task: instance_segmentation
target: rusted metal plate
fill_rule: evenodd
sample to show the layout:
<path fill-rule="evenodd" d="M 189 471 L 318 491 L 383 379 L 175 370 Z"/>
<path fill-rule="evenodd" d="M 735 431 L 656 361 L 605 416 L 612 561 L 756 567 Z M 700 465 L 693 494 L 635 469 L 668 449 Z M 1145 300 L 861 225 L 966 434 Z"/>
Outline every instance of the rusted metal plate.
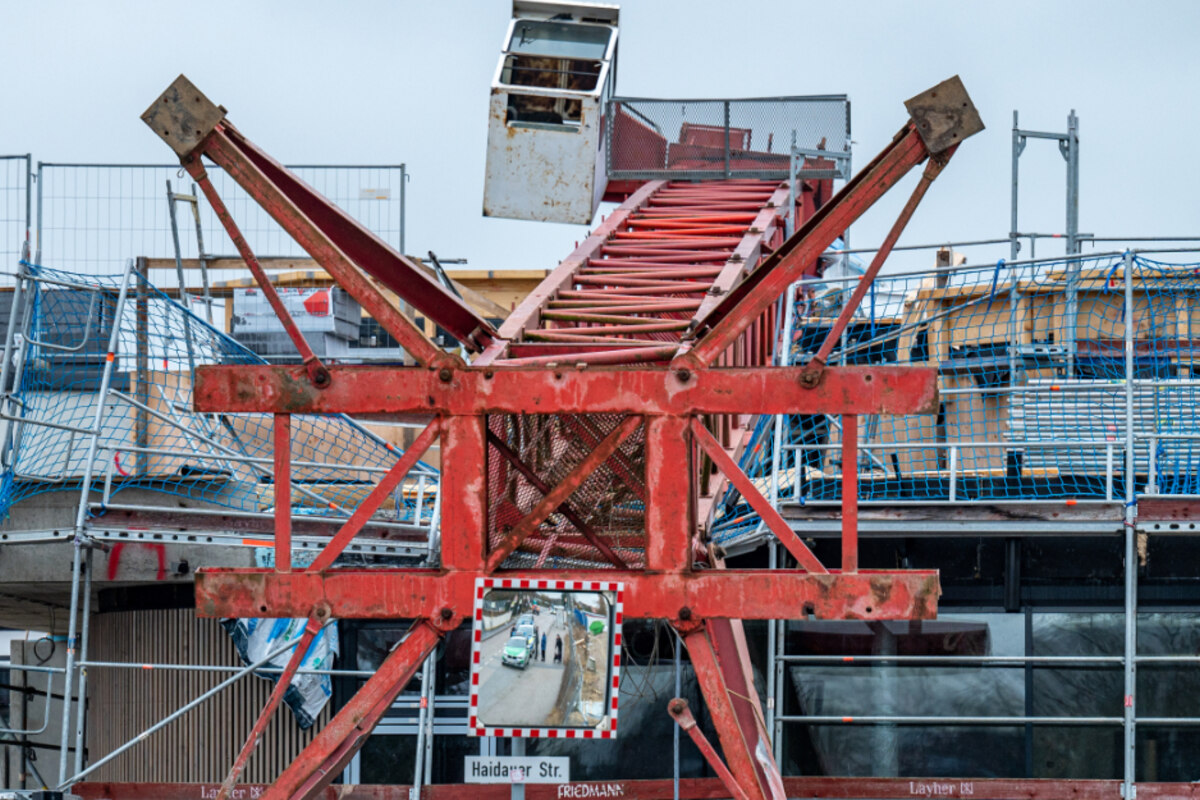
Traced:
<path fill-rule="evenodd" d="M 816 574 L 787 570 L 707 570 L 694 573 L 651 574 L 607 569 L 590 571 L 561 570 L 495 574 L 517 587 L 548 578 L 601 583 L 620 581 L 625 584 L 625 618 L 678 619 L 681 608 L 688 608 L 693 618 L 796 619 L 811 616 L 823 619 L 934 619 L 941 587 L 936 571 L 862 571 L 852 574 Z M 195 575 L 197 614 L 206 617 L 306 617 L 316 603 L 327 602 L 341 618 L 380 619 L 435 617 L 446 607 L 459 614 L 472 607 L 475 579 L 483 574 L 472 571 L 444 573 L 436 570 L 331 570 L 321 573 L 276 573 L 270 570 L 200 569 Z"/>
<path fill-rule="evenodd" d="M 225 110 L 213 103 L 185 77 L 182 73 L 142 115 L 141 119 L 181 157 L 191 153 L 224 118 Z"/>
<path fill-rule="evenodd" d="M 573 99 L 583 105 L 580 123 L 574 130 L 559 126 L 520 126 L 506 122 L 511 91 L 494 87 L 489 107 L 489 124 L 483 206 L 483 216 L 590 225 L 606 184 L 601 143 L 602 104 L 598 96 L 579 95 Z"/>
<path fill-rule="evenodd" d="M 938 399 L 935 369 L 919 367 L 840 367 L 826 369 L 819 384 L 810 390 L 800 385 L 801 368 L 772 367 L 689 370 L 600 368 L 579 370 L 563 364 L 561 368 L 430 370 L 418 368 L 356 366 L 330 367 L 331 381 L 325 389 L 314 388 L 302 367 L 244 366 L 198 366 L 194 394 L 195 409 L 201 412 L 374 414 L 436 412 L 460 415 L 491 413 L 594 413 L 613 412 L 679 415 L 699 413 L 734 414 L 820 413 L 837 414 L 908 414 L 935 413 Z"/>
<path fill-rule="evenodd" d="M 959 76 L 956 75 L 904 102 L 930 154 L 936 154 L 983 130 L 984 125 Z"/>

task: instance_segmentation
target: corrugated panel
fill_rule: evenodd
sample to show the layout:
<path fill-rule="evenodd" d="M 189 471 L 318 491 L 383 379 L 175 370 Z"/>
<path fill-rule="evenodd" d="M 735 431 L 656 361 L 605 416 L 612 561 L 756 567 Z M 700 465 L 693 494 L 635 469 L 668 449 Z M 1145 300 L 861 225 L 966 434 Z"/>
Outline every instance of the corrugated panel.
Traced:
<path fill-rule="evenodd" d="M 221 782 L 271 691 L 272 683 L 250 675 L 93 773 L 92 779 L 100 781 L 183 782 Z M 89 672 L 88 756 L 95 761 L 223 680 L 229 673 L 170 670 L 94 669 Z M 110 613 L 96 616 L 91 623 L 89 653 L 91 660 L 240 666 L 233 644 L 217 620 L 196 618 L 191 608 Z M 331 716 L 328 706 L 311 730 L 300 731 L 290 710 L 281 705 L 240 781 L 247 783 L 270 783 L 313 737 Z"/>
<path fill-rule="evenodd" d="M 1031 379 L 1028 387 L 1037 391 L 1014 394 L 1011 405 L 1010 434 L 1013 441 L 1111 441 L 1117 445 L 1116 469 L 1121 470 L 1126 429 L 1126 389 L 1123 381 L 1083 381 L 1057 382 Z M 1178 434 L 1200 434 L 1200 386 L 1166 382 L 1159 386 L 1134 386 L 1134 433 L 1139 437 L 1167 437 Z M 1064 449 L 1025 448 L 1025 467 L 1057 468 L 1060 474 L 1075 473 L 1103 474 L 1105 467 L 1104 447 L 1081 447 Z M 1158 445 L 1158 470 L 1165 473 L 1197 460 L 1197 441 L 1160 438 Z M 1139 444 L 1137 451 L 1138 472 L 1145 472 L 1147 460 L 1147 444 Z"/>

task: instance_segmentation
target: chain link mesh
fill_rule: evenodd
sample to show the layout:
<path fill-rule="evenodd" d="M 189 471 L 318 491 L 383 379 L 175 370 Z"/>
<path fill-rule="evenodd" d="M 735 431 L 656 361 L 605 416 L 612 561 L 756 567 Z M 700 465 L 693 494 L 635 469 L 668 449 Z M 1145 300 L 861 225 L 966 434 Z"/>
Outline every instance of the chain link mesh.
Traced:
<path fill-rule="evenodd" d="M 625 439 L 614 455 L 589 475 L 580 486 L 503 564 L 504 568 L 610 567 L 614 566 L 584 535 L 577 522 L 609 546 L 629 568 L 640 567 L 644 561 L 645 514 L 644 431 L 641 426 Z M 505 456 L 506 450 L 522 462 L 548 491 L 563 481 L 626 417 L 620 414 L 494 415 L 488 416 L 489 439 L 499 440 L 501 446 L 490 440 L 487 454 L 488 476 L 488 545 L 493 550 L 546 494 Z"/>
<path fill-rule="evenodd" d="M 821 149 L 840 154 L 850 151 L 850 105 L 845 96 L 818 96 L 731 100 L 674 100 L 614 98 L 606 108 L 607 141 L 606 161 L 609 179 L 635 179 L 676 178 L 681 179 L 756 178 L 779 180 L 788 179 L 792 148 Z"/>

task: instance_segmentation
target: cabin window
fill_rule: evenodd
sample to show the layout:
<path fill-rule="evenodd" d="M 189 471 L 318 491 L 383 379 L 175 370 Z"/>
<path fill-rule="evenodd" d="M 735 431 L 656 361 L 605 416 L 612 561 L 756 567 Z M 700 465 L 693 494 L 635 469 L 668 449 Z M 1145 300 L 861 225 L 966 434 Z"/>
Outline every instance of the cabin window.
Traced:
<path fill-rule="evenodd" d="M 506 52 L 514 54 L 532 55 L 574 60 L 602 60 L 606 57 L 613 29 L 601 26 L 583 25 L 569 22 L 529 20 L 517 20 Z"/>

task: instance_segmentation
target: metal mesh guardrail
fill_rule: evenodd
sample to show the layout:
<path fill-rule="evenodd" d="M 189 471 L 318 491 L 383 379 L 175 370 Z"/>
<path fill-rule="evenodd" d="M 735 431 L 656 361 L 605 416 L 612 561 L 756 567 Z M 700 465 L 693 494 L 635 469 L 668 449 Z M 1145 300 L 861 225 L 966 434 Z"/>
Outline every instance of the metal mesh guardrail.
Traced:
<path fill-rule="evenodd" d="M 737 178 L 788 179 L 792 148 L 821 149 L 842 155 L 850 150 L 850 103 L 843 95 L 729 100 L 689 100 L 614 98 L 606 106 L 606 167 L 609 178 L 645 180 L 661 178 L 694 179 Z"/>
<path fill-rule="evenodd" d="M 9 346 L 11 391 L 6 394 L 3 434 L 4 469 L 0 505 L 5 510 L 26 497 L 53 490 L 78 490 L 89 474 L 105 505 L 118 506 L 121 491 L 138 488 L 187 498 L 208 507 L 253 514 L 269 514 L 273 503 L 272 416 L 201 414 L 192 410 L 192 375 L 196 365 L 264 364 L 262 359 L 135 275 L 122 296 L 122 278 L 80 275 L 26 264 Z M 292 498 L 296 513 L 340 519 L 349 515 L 399 457 L 401 450 L 343 415 L 296 415 L 292 424 Z M 428 525 L 435 517 L 437 470 L 419 463 L 376 517 L 386 523 Z M 107 361 L 114 362 L 108 382 L 103 379 Z"/>
<path fill-rule="evenodd" d="M 82 274 L 107 275 L 118 274 L 130 257 L 171 258 L 175 255 L 167 199 L 167 180 L 176 193 L 194 193 L 191 180 L 173 165 L 85 164 L 38 163 L 36 255 L 39 261 Z M 406 172 L 404 165 L 318 166 L 290 166 L 298 176 L 394 247 L 404 249 L 403 219 Z M 211 165 L 207 172 L 256 255 L 309 258 L 282 228 L 221 169 Z M 237 251 L 206 202 L 199 202 L 206 254 L 229 256 Z M 197 257 L 195 228 L 190 216 L 180 207 L 180 245 L 183 258 Z M 163 275 L 149 276 L 164 288 L 174 288 L 176 280 L 173 268 Z M 213 281 L 244 276 L 244 272 L 214 271 Z"/>
<path fill-rule="evenodd" d="M 30 156 L 26 155 L 0 156 L 0 269 L 14 269 L 18 259 L 22 257 L 29 233 L 31 210 Z"/>
<path fill-rule="evenodd" d="M 859 498 L 869 502 L 1125 501 L 1127 494 L 1200 494 L 1200 309 L 1200 263 L 1168 264 L 1136 256 L 1104 255 L 1010 265 L 1005 263 L 878 277 L 829 363 L 931 366 L 939 372 L 940 404 L 936 414 L 864 417 L 860 422 Z M 759 418 L 740 466 L 782 505 L 839 501 L 842 485 L 840 418 L 820 414 Z M 819 346 L 857 280 L 798 283 L 778 335 L 787 342 L 788 363 L 803 364 Z M 758 516 L 731 490 L 716 511 L 717 541 L 736 539 L 757 528 Z M 1126 451 L 1133 446 L 1133 471 L 1126 467 Z M 1133 356 L 1126 362 L 1127 336 Z"/>

